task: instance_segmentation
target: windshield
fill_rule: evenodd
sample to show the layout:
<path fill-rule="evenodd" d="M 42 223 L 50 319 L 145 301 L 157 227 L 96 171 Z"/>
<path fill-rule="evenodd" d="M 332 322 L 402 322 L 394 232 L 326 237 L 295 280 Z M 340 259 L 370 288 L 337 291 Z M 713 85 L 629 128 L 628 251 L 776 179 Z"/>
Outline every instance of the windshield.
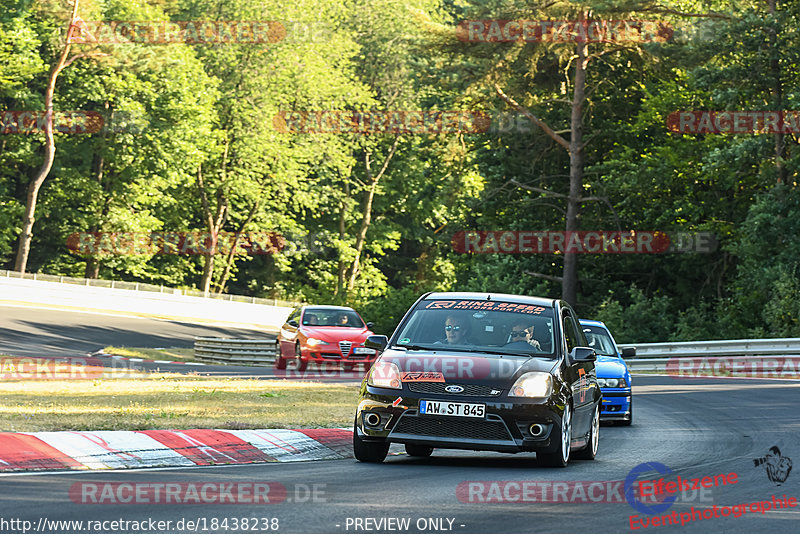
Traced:
<path fill-rule="evenodd" d="M 307 308 L 303 314 L 302 325 L 307 326 L 347 327 L 350 328 L 364 328 L 364 323 L 356 312 L 351 310 L 343 310 L 319 308 Z"/>
<path fill-rule="evenodd" d="M 606 329 L 601 327 L 582 325 L 582 328 L 589 344 L 589 347 L 594 348 L 597 354 L 602 355 L 618 357 L 618 354 L 614 343 L 610 335 Z"/>
<path fill-rule="evenodd" d="M 430 300 L 420 302 L 412 312 L 395 338 L 395 346 L 406 346 L 425 349 L 508 354 L 552 356 L 554 352 L 553 309 L 534 305 L 480 300 Z"/>

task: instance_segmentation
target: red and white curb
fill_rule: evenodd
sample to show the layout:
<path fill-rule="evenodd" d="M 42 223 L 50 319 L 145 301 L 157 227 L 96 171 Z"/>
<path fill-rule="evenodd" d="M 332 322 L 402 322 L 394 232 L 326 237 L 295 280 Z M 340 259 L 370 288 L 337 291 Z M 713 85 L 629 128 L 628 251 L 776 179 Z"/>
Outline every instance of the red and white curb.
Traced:
<path fill-rule="evenodd" d="M 273 462 L 285 462 L 352 458 L 352 431 L 348 429 L 304 429 L 218 430 L 204 429 L 170 430 L 19 433 L 0 432 L 0 472 L 39 470 L 117 469 L 159 467 L 182 467 Z"/>

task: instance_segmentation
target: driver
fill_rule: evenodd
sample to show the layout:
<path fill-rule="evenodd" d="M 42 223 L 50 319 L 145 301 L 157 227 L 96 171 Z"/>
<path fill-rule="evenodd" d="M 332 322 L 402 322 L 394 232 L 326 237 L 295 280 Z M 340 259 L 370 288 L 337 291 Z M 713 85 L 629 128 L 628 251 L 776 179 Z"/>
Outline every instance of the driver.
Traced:
<path fill-rule="evenodd" d="M 446 338 L 445 343 L 450 344 L 464 344 L 468 343 L 467 339 L 468 331 L 468 322 L 463 319 L 462 317 L 454 315 L 450 315 L 446 318 L 444 330 Z"/>

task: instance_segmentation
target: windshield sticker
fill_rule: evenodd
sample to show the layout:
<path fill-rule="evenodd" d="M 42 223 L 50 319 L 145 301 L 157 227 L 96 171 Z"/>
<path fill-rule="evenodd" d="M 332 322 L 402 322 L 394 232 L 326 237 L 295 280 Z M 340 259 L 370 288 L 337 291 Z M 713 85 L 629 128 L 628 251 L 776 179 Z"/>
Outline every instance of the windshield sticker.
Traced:
<path fill-rule="evenodd" d="M 423 309 L 442 309 L 465 310 L 500 311 L 540 315 L 547 308 L 527 304 L 511 303 L 488 301 L 471 301 L 467 300 L 457 301 L 452 301 L 437 300 L 427 303 Z"/>
<path fill-rule="evenodd" d="M 401 382 L 443 382 L 444 384 L 445 380 L 442 372 L 406 372 L 401 375 Z"/>
<path fill-rule="evenodd" d="M 403 338 L 398 341 L 399 344 L 406 344 L 410 342 L 410 338 Z"/>

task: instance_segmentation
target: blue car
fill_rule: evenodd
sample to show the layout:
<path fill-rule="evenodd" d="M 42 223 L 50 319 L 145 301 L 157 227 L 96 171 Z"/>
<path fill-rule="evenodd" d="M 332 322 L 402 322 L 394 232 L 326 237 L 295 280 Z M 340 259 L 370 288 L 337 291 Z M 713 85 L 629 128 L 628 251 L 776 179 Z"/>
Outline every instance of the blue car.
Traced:
<path fill-rule="evenodd" d="M 601 421 L 614 421 L 626 426 L 631 425 L 633 418 L 631 382 L 631 376 L 623 358 L 635 357 L 635 348 L 629 347 L 620 351 L 610 332 L 604 323 L 599 321 L 580 319 L 580 324 L 587 339 L 590 347 L 594 348 L 597 355 L 596 365 L 597 381 L 601 389 L 603 398 L 600 416 Z"/>

